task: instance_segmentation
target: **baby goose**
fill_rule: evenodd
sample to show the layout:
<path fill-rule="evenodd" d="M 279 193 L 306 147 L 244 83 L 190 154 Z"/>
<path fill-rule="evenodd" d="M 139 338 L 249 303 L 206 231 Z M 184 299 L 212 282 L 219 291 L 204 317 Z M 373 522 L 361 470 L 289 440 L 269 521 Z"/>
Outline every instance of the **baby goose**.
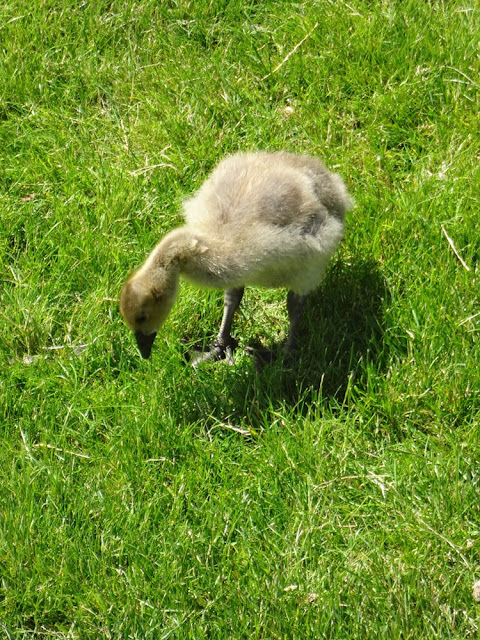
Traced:
<path fill-rule="evenodd" d="M 129 277 L 121 291 L 120 310 L 127 324 L 133 330 L 142 358 L 148 358 L 156 335 L 166 319 L 177 297 L 180 276 L 196 284 L 225 290 L 223 319 L 216 340 L 201 360 L 231 359 L 236 342 L 231 335 L 233 316 L 241 301 L 245 285 L 288 288 L 287 304 L 290 326 L 285 348 L 290 351 L 295 347 L 297 327 L 305 307 L 306 294 L 319 285 L 327 264 L 343 236 L 345 213 L 354 205 L 340 176 L 329 172 L 319 159 L 283 152 L 253 152 L 234 155 L 222 161 L 193 197 L 184 204 L 185 225 L 169 232 L 153 250 L 142 266 Z"/>

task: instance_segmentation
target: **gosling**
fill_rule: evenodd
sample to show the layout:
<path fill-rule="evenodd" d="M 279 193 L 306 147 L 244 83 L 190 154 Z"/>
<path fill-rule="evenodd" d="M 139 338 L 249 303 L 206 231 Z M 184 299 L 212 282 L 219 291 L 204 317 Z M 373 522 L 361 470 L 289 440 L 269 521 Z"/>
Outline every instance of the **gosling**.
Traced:
<path fill-rule="evenodd" d="M 231 335 L 233 317 L 242 299 L 245 285 L 288 288 L 287 307 L 289 318 L 289 332 L 285 347 L 286 352 L 293 352 L 297 343 L 298 326 L 306 305 L 306 295 L 319 285 L 328 262 L 338 246 L 343 235 L 346 213 L 354 204 L 340 175 L 330 173 L 319 159 L 285 152 L 252 152 L 238 154 L 225 158 L 216 168 L 194 196 L 184 204 L 185 225 L 171 231 L 155 247 L 142 266 L 126 280 L 120 295 L 120 311 L 126 323 L 134 333 L 141 356 L 148 359 L 157 333 L 164 323 L 177 297 L 180 276 L 200 286 L 225 289 L 223 316 L 218 334 L 212 345 L 195 362 L 227 358 L 231 363 L 236 342 Z"/>

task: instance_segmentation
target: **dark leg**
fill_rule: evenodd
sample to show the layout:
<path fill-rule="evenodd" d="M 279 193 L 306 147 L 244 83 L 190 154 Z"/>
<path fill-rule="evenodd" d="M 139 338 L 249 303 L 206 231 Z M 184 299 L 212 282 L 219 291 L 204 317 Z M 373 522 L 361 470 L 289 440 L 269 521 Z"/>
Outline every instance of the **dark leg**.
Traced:
<path fill-rule="evenodd" d="M 244 293 L 244 288 L 230 289 L 225 291 L 224 302 L 224 311 L 219 331 L 215 340 L 208 350 L 193 359 L 194 366 L 201 362 L 212 361 L 226 359 L 231 364 L 233 364 L 233 351 L 237 344 L 231 335 L 231 329 L 234 315 L 240 304 Z"/>
<path fill-rule="evenodd" d="M 284 347 L 285 352 L 290 353 L 295 350 L 297 343 L 297 337 L 298 327 L 305 311 L 306 305 L 306 296 L 294 293 L 293 291 L 289 291 L 287 298 L 287 309 L 290 323 L 289 334 L 288 338 Z"/>
<path fill-rule="evenodd" d="M 232 346 L 234 342 L 231 336 L 231 329 L 234 315 L 240 304 L 244 293 L 244 288 L 239 288 L 237 289 L 230 289 L 225 291 L 224 302 L 224 311 L 219 331 L 216 340 L 216 344 L 226 347 Z"/>

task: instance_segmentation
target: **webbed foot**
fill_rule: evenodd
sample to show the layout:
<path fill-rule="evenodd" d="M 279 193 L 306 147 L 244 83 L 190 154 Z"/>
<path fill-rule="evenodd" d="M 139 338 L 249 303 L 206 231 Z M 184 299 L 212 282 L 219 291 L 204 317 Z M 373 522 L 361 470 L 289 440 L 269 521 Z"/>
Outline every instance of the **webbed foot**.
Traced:
<path fill-rule="evenodd" d="M 213 342 L 206 351 L 196 351 L 190 355 L 190 362 L 193 367 L 196 367 L 200 364 L 206 362 L 216 362 L 222 360 L 226 360 L 228 364 L 233 365 L 235 361 L 234 360 L 233 353 L 238 344 L 236 340 L 231 339 L 231 341 L 227 344 L 223 344 L 217 341 Z"/>
<path fill-rule="evenodd" d="M 293 367 L 296 361 L 297 351 L 285 345 L 282 349 L 270 349 L 251 347 L 247 347 L 245 350 L 247 354 L 252 358 L 258 371 L 260 371 L 267 365 L 280 362 L 283 367 L 289 369 Z"/>

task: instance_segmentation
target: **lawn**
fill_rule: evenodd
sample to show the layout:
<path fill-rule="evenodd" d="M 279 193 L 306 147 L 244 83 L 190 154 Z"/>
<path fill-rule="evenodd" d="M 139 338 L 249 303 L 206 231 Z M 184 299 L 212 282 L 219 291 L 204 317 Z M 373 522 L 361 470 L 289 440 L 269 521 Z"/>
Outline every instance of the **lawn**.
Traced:
<path fill-rule="evenodd" d="M 184 0 L 136 1 L 11 0 L 0 9 L 0 638 L 266 639 L 463 639 L 479 637 L 480 609 L 471 592 L 480 575 L 480 10 L 476 2 L 380 1 Z M 289 367 L 281 359 L 258 370 L 246 347 L 280 345 L 288 331 L 284 291 L 248 289 L 233 330 L 239 344 L 234 366 L 224 362 L 192 368 L 184 357 L 192 346 L 215 336 L 222 310 L 222 294 L 182 283 L 176 306 L 155 343 L 151 360 L 143 361 L 117 310 L 121 285 L 164 233 L 181 223 L 181 205 L 225 154 L 253 148 L 315 154 L 343 177 L 355 199 L 344 240 L 319 289 L 310 296 L 297 363 Z"/>

